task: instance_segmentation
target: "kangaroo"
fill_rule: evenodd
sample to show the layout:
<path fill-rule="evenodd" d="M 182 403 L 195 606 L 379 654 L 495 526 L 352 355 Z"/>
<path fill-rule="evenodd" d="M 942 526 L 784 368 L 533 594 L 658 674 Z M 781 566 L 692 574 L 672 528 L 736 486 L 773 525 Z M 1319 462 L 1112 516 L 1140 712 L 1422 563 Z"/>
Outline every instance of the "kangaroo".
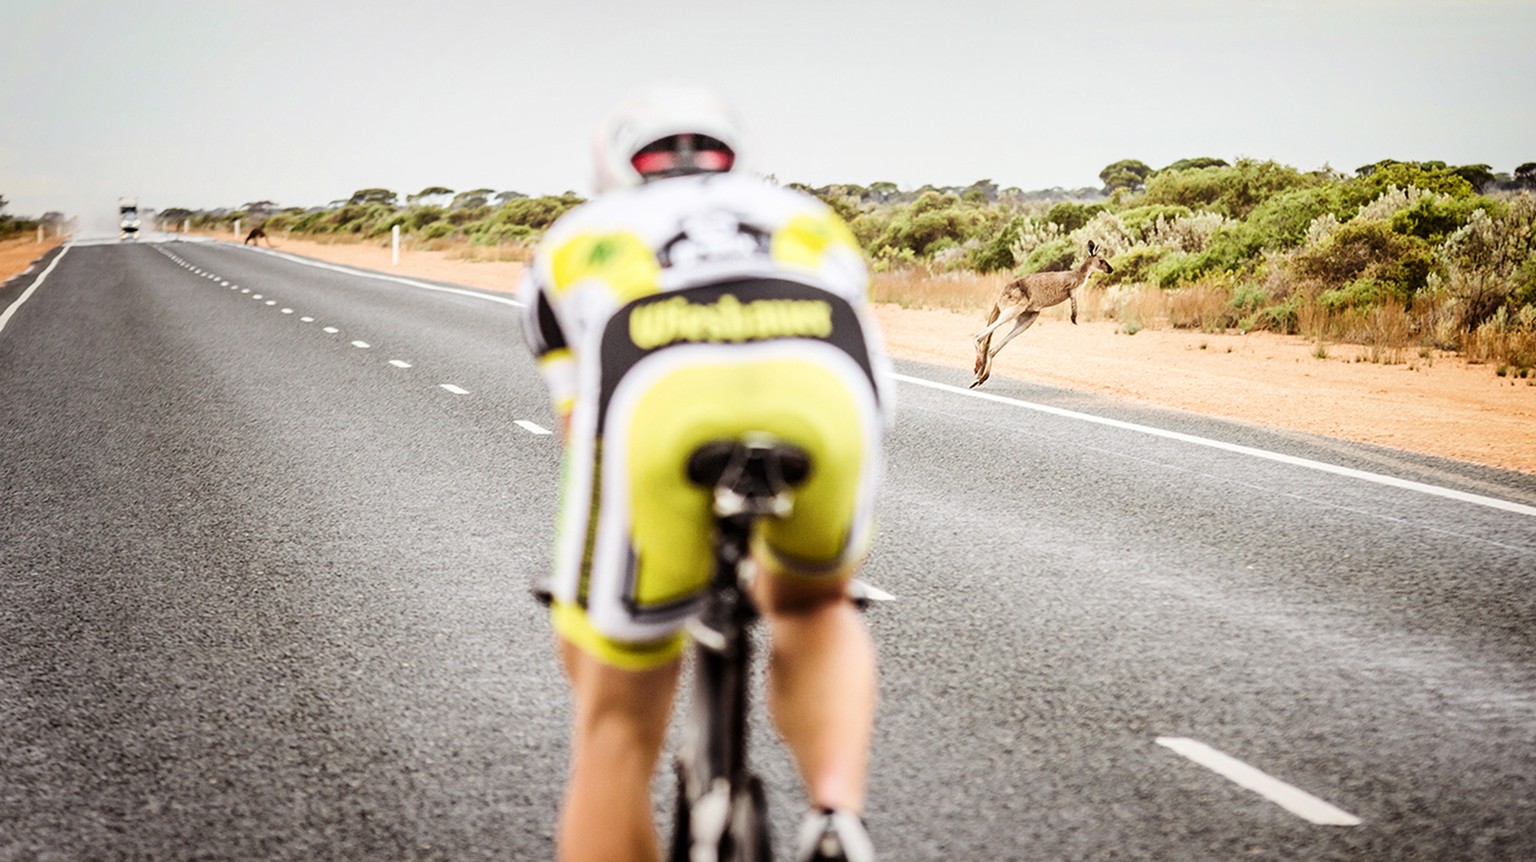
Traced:
<path fill-rule="evenodd" d="M 259 246 L 262 239 L 266 239 L 268 247 L 271 247 L 270 239 L 262 228 L 258 226 L 254 228 L 250 231 L 245 239 L 244 244 Z"/>
<path fill-rule="evenodd" d="M 1073 271 L 1032 273 L 1016 279 L 1005 286 L 989 313 L 986 326 L 973 336 L 977 352 L 975 367 L 976 378 L 968 388 L 975 388 L 989 378 L 994 357 L 1006 344 L 1033 324 L 1043 310 L 1070 299 L 1071 305 L 1071 322 L 1076 325 L 1078 307 L 1076 293 L 1096 270 L 1109 273 L 1114 271 L 1091 240 L 1087 245 L 1088 257 Z M 994 347 L 990 346 L 994 332 L 1009 322 L 1014 326 Z"/>

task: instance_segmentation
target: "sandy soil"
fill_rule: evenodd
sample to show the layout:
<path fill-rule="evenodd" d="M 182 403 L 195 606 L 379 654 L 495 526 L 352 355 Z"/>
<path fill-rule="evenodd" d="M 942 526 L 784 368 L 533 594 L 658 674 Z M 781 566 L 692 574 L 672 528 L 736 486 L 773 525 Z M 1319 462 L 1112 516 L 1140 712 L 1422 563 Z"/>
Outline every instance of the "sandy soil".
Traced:
<path fill-rule="evenodd" d="M 1410 357 L 1407 364 L 1386 365 L 1362 361 L 1364 347 L 1328 344 L 1326 358 L 1316 358 L 1316 343 L 1267 333 L 1214 335 L 1172 330 L 1144 329 L 1134 335 L 1121 334 L 1113 322 L 1097 321 L 1071 325 L 1060 307 L 1049 312 L 998 355 L 989 388 L 1005 377 L 1101 394 L 1259 424 L 1536 474 L 1536 379 L 1499 378 L 1489 365 L 1468 365 L 1453 356 Z M 387 245 L 324 244 L 278 238 L 277 249 L 342 264 L 499 291 L 513 290 L 520 271 L 519 264 L 452 260 L 442 253 L 408 250 L 394 266 Z M 892 355 L 969 371 L 975 359 L 969 335 L 981 325 L 981 317 L 938 310 L 912 310 L 881 304 L 874 309 Z"/>
<path fill-rule="evenodd" d="M 58 237 L 47 238 L 39 245 L 35 235 L 30 233 L 0 242 L 0 283 L 26 270 L 33 262 L 60 243 L 62 239 Z"/>

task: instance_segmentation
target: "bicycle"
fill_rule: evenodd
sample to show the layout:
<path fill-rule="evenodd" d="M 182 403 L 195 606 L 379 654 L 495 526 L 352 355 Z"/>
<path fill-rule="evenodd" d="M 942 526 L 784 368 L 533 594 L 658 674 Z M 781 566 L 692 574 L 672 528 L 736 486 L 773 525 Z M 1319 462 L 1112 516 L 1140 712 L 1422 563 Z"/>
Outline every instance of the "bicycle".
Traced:
<path fill-rule="evenodd" d="M 809 475 L 810 461 L 803 449 L 763 437 L 710 442 L 697 449 L 686 464 L 690 482 L 713 491 L 712 509 L 716 524 L 713 574 L 699 611 L 687 625 L 695 645 L 694 700 L 676 761 L 677 803 L 670 860 L 677 862 L 767 862 L 772 858 L 764 786 L 747 764 L 749 696 L 752 649 L 750 631 L 759 614 L 750 597 L 749 545 L 753 524 L 762 517 L 785 517 L 793 508 L 793 490 Z"/>
<path fill-rule="evenodd" d="M 750 596 L 750 540 L 754 522 L 763 517 L 785 518 L 793 509 L 793 490 L 809 476 L 811 463 L 804 449 L 766 437 L 749 435 L 741 439 L 720 440 L 704 444 L 691 455 L 685 469 L 690 482 L 713 491 L 711 507 L 715 523 L 712 576 L 697 613 L 687 623 L 695 654 L 693 705 L 674 764 L 678 791 L 669 862 L 772 862 L 772 850 L 764 785 L 747 764 L 749 701 L 752 653 L 751 628 L 760 615 Z M 858 608 L 895 598 L 856 578 L 850 585 L 851 599 Z M 534 586 L 534 597 L 547 606 L 554 598 L 545 583 Z"/>

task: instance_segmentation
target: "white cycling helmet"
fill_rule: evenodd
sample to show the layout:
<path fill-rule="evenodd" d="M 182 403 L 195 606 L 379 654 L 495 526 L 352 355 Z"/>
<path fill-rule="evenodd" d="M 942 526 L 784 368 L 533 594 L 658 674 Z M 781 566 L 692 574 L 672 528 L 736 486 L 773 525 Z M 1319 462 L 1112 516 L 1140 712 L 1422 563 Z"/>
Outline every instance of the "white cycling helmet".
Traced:
<path fill-rule="evenodd" d="M 736 165 L 740 131 L 734 115 L 722 98 L 709 89 L 694 85 L 673 84 L 654 87 L 618 109 L 597 131 L 593 140 L 596 191 L 600 193 L 618 188 L 637 186 L 655 179 L 690 174 L 729 171 Z"/>

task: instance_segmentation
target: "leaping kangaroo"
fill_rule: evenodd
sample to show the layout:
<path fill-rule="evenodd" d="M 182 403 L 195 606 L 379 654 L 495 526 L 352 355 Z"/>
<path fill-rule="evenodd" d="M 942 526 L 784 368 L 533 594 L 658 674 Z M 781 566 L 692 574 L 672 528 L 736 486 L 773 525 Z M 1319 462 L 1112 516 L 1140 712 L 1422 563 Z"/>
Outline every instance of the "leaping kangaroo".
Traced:
<path fill-rule="evenodd" d="M 1076 293 L 1095 271 L 1114 272 L 1091 240 L 1087 245 L 1088 257 L 1075 270 L 1034 273 L 1022 276 L 1006 285 L 991 309 L 986 326 L 973 336 L 976 348 L 975 379 L 968 388 L 975 388 L 989 378 L 994 357 L 1006 344 L 1033 324 L 1042 310 L 1071 299 L 1071 322 L 1076 325 L 1078 307 Z M 994 332 L 1009 322 L 1014 326 L 994 347 L 990 347 Z"/>

